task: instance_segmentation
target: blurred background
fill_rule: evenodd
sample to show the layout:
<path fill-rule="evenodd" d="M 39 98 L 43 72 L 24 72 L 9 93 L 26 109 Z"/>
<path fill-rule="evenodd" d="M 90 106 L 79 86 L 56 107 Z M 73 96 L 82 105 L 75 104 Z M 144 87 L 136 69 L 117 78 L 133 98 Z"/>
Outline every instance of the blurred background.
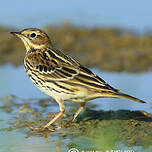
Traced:
<path fill-rule="evenodd" d="M 92 69 L 97 74 L 114 87 L 119 89 L 122 91 L 147 101 L 149 105 L 145 105 L 127 101 L 122 101 L 122 99 L 98 99 L 91 102 L 98 105 L 94 110 L 103 110 L 107 111 L 111 110 L 115 111 L 123 109 L 124 110 L 142 110 L 151 113 L 151 93 L 152 87 L 151 83 L 152 55 L 152 21 L 151 17 L 152 13 L 152 1 L 148 0 L 147 1 L 131 0 L 125 1 L 119 0 L 115 1 L 97 0 L 92 1 L 86 0 L 79 0 L 75 1 L 65 0 L 59 1 L 48 0 L 40 1 L 34 0 L 32 1 L 28 0 L 24 1 L 14 0 L 12 1 L 7 0 L 1 1 L 0 10 L 0 98 L 2 105 L 13 97 L 17 97 L 14 102 L 22 101 L 20 99 L 39 99 L 49 97 L 37 89 L 27 77 L 23 65 L 23 61 L 25 53 L 25 49 L 20 40 L 10 35 L 9 31 L 17 31 L 26 28 L 34 27 L 43 29 L 50 37 L 53 43 L 57 48 L 61 48 L 65 53 L 69 54 L 86 66 Z M 117 135 L 110 132 L 106 136 L 107 129 L 102 132 L 97 132 L 98 135 L 105 135 L 107 139 L 97 137 L 96 141 L 91 137 L 88 141 L 88 136 L 82 136 L 82 138 L 76 138 L 70 137 L 62 139 L 62 143 L 66 145 L 58 147 L 61 147 L 61 151 L 67 151 L 69 146 L 76 144 L 78 148 L 83 150 L 84 145 L 88 145 L 88 149 L 92 147 L 104 150 L 117 149 L 132 149 L 139 152 L 148 151 L 152 151 L 151 147 L 152 143 L 148 143 L 146 148 L 142 146 L 142 138 L 136 139 L 132 145 L 128 146 L 128 142 L 123 142 Z M 0 135 L 0 141 L 3 140 L 0 144 L 0 152 L 9 151 L 20 151 L 25 152 L 24 148 L 27 147 L 29 152 L 40 151 L 45 150 L 45 152 L 56 149 L 57 142 L 61 141 L 58 134 L 55 137 L 55 142 L 47 144 L 45 141 L 38 137 L 35 137 L 28 139 L 23 138 L 25 133 L 16 130 L 11 132 Z M 10 127 L 7 121 L 14 122 L 14 112 L 5 113 L 2 109 L 0 116 L 2 128 Z M 145 141 L 151 138 L 151 133 L 147 133 Z M 52 111 L 58 111 L 58 107 L 56 105 Z M 16 139 L 16 141 L 9 140 L 11 137 Z M 119 126 L 113 127 L 118 131 Z M 112 136 L 116 137 L 111 141 Z M 114 128 L 109 128 L 110 131 Z"/>

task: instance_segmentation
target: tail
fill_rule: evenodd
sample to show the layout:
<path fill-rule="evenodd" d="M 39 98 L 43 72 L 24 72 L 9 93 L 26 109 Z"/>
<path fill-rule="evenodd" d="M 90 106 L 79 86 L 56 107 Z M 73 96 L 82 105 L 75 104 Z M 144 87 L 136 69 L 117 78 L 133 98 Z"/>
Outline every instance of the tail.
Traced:
<path fill-rule="evenodd" d="M 113 93 L 109 93 L 109 97 L 116 98 L 123 98 L 137 102 L 143 103 L 147 103 L 146 102 L 135 97 L 131 96 L 130 95 L 119 92 L 115 92 Z"/>

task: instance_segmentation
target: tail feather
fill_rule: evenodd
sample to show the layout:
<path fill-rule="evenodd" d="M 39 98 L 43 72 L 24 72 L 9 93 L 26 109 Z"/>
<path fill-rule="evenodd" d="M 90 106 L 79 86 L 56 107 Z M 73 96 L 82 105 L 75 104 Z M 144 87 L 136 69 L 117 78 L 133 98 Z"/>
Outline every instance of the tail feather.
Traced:
<path fill-rule="evenodd" d="M 118 98 L 123 98 L 137 102 L 143 103 L 147 103 L 146 102 L 142 100 L 135 97 L 131 96 L 130 95 L 119 92 L 113 92 L 115 93 L 110 93 L 111 97 Z"/>

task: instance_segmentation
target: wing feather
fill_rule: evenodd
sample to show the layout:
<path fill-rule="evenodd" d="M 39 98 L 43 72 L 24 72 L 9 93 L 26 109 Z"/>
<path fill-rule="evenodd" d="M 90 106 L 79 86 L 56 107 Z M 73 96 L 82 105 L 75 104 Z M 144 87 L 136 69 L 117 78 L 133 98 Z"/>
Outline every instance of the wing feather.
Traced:
<path fill-rule="evenodd" d="M 35 72 L 39 72 L 39 74 L 45 81 L 50 82 L 48 81 L 53 82 L 51 81 L 60 82 L 70 83 L 73 85 L 79 85 L 90 88 L 108 90 L 114 91 L 118 91 L 109 85 L 102 79 L 96 75 L 91 71 L 85 67 L 81 65 L 75 60 L 73 58 L 66 55 L 63 52 L 57 51 L 54 49 L 47 49 L 42 52 L 42 51 L 38 53 L 38 50 L 34 52 L 33 51 L 33 55 L 31 54 L 32 57 L 29 57 L 30 60 L 32 60 L 32 62 L 30 61 L 33 65 L 33 69 Z M 42 61 L 43 59 L 43 63 Z"/>

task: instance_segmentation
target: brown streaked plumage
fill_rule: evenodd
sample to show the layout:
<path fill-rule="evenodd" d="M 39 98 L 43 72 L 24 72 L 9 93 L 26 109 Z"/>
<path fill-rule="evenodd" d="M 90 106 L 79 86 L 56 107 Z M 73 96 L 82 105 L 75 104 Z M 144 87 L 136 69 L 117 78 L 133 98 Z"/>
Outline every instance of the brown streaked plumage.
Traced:
<path fill-rule="evenodd" d="M 107 97 L 116 98 L 123 98 L 131 100 L 142 103 L 147 103 L 144 101 L 136 98 L 126 94 L 122 93 L 118 90 L 112 87 L 99 77 L 91 71 L 82 65 L 70 56 L 66 55 L 61 51 L 54 48 L 47 34 L 39 29 L 33 28 L 28 28 L 30 29 L 25 29 L 20 32 L 10 32 L 19 37 L 24 43 L 25 47 L 27 51 L 24 61 L 24 65 L 27 73 L 30 78 L 38 88 L 50 96 L 55 99 L 55 101 L 59 104 L 60 112 L 47 124 L 43 128 L 43 129 L 47 128 L 56 120 L 63 115 L 65 111 L 64 100 L 75 102 L 80 102 L 81 106 L 75 114 L 72 121 L 74 121 L 78 114 L 84 109 L 85 103 L 89 100 L 97 98 Z"/>

